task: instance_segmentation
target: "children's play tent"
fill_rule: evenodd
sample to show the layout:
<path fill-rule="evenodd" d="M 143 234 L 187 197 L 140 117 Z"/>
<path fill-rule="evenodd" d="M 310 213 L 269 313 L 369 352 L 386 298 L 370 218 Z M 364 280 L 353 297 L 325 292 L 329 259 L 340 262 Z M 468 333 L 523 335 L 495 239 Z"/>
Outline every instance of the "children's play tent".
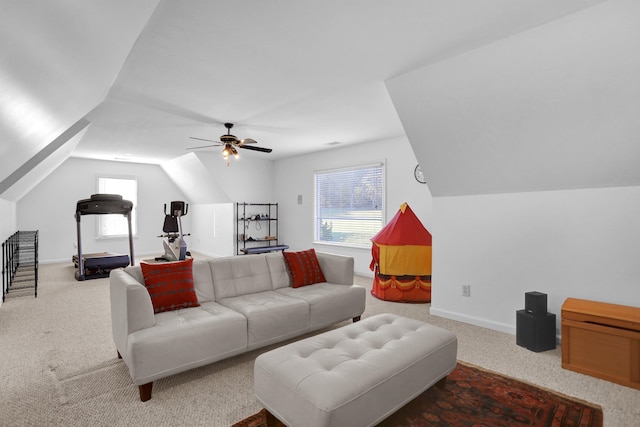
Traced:
<path fill-rule="evenodd" d="M 432 236 L 416 216 L 407 203 L 403 203 L 396 214 L 386 226 L 372 238 L 372 261 L 369 268 L 374 272 L 374 280 L 372 290 L 373 295 L 383 300 L 405 302 L 431 302 Z"/>

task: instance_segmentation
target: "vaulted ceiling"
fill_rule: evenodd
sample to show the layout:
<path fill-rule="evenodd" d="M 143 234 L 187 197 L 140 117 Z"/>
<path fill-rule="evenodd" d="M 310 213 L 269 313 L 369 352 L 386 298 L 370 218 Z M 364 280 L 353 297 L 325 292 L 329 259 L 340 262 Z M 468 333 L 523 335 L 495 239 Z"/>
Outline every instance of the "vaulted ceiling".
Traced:
<path fill-rule="evenodd" d="M 89 0 L 0 0 L 3 12 L 0 19 L 0 197 L 15 199 L 69 156 L 114 160 L 165 163 L 184 155 L 189 147 L 203 145 L 189 136 L 216 140 L 224 132 L 223 122 L 233 122 L 235 136 L 256 139 L 260 146 L 274 148 L 271 154 L 242 151 L 243 155 L 273 159 L 407 135 L 425 172 L 435 196 L 596 186 L 640 184 L 638 129 L 633 117 L 639 112 L 637 28 L 640 11 L 633 0 L 483 0 L 406 0 L 251 1 Z M 595 177 L 584 179 L 585 169 L 595 170 Z"/>

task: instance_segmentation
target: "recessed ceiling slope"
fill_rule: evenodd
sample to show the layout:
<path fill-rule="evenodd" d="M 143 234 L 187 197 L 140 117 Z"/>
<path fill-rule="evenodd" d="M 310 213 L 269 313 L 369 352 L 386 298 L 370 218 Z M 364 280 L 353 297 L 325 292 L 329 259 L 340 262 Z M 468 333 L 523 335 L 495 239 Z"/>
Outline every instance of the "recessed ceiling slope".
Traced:
<path fill-rule="evenodd" d="M 182 155 L 191 142 L 188 136 L 217 134 L 215 123 L 234 122 L 238 135 L 256 140 L 273 149 L 272 159 L 331 148 L 326 144 L 339 138 L 343 145 L 388 139 L 404 135 L 404 131 L 384 85 L 386 79 L 479 47 L 594 4 L 597 0 L 536 0 L 479 2 L 475 0 L 438 1 L 410 0 L 401 2 L 367 0 L 308 2 L 285 0 L 276 2 L 187 2 L 161 1 L 142 32 L 104 102 L 87 116 L 93 124 L 73 154 L 82 157 L 107 158 L 129 153 L 132 159 L 160 163 Z"/>
<path fill-rule="evenodd" d="M 640 107 L 640 54 L 636 44 L 640 37 L 640 2 L 610 1 L 489 45 L 389 80 L 386 85 L 434 196 L 450 196 L 619 186 L 640 185 L 640 122 L 637 118 Z"/>
<path fill-rule="evenodd" d="M 140 32 L 156 5 L 158 0 L 129 1 L 119 0 L 104 2 L 73 2 L 53 0 L 49 1 L 3 1 L 0 17 L 0 122 L 0 182 L 18 169 L 83 118 L 85 114 L 101 102 L 115 79 Z"/>

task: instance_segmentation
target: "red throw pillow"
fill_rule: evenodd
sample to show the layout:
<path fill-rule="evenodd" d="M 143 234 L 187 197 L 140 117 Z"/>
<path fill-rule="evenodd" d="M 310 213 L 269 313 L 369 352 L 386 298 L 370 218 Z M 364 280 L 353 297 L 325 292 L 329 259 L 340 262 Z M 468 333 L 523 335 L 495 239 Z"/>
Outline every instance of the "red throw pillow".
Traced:
<path fill-rule="evenodd" d="M 283 252 L 284 258 L 288 268 L 293 288 L 324 282 L 326 281 L 320 266 L 314 249 L 309 249 L 309 250 L 298 252 Z"/>
<path fill-rule="evenodd" d="M 141 267 L 145 284 L 151 298 L 152 304 L 154 309 L 154 313 L 158 313 L 191 307 L 196 307 L 200 305 L 198 301 L 194 286 L 192 270 L 193 259 L 189 259 L 183 261 L 153 264 L 141 262 Z"/>

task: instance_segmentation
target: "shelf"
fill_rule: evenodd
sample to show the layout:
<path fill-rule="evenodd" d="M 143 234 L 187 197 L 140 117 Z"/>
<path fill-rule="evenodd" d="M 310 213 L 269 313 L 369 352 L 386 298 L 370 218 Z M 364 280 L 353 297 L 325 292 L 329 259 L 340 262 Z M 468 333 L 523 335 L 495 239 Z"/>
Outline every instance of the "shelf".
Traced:
<path fill-rule="evenodd" d="M 236 228 L 235 232 L 236 242 L 236 255 L 263 252 L 268 252 L 272 250 L 283 250 L 274 248 L 285 246 L 280 243 L 278 239 L 278 203 L 236 203 Z M 264 236 L 273 236 L 273 239 L 265 239 Z"/>

